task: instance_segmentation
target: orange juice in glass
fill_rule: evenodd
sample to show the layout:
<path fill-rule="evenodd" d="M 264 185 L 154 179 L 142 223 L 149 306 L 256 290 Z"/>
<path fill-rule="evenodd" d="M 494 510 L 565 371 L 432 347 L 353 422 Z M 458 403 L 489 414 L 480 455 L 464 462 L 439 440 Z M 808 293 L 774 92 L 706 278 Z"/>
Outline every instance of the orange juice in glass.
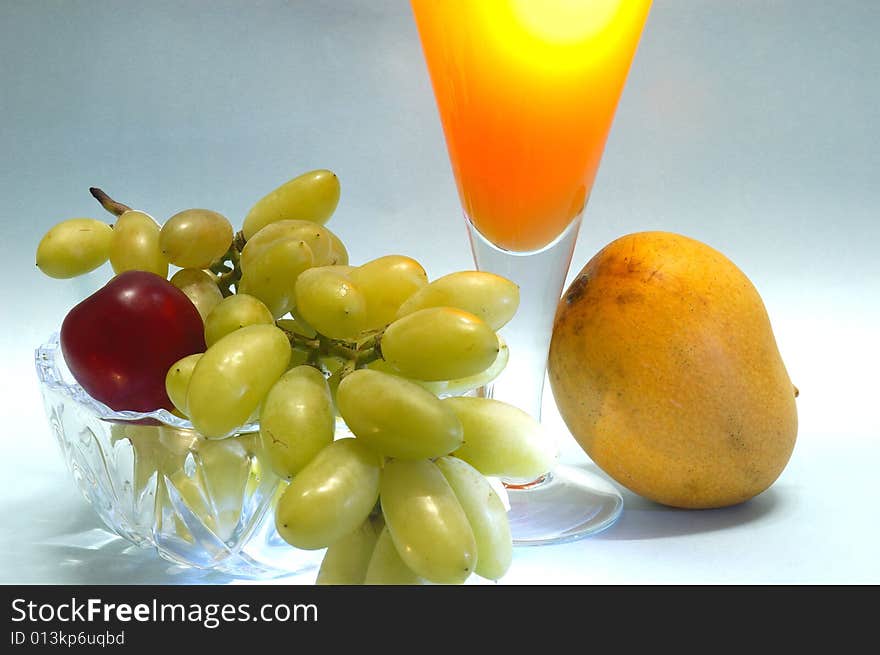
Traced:
<path fill-rule="evenodd" d="M 651 0 L 411 0 L 477 267 L 508 277 L 520 285 L 520 309 L 503 333 L 511 352 L 507 369 L 484 393 L 517 406 L 540 418 L 547 354 L 555 311 L 569 267 L 584 207 L 589 197 L 615 111 L 651 5 Z M 539 544 L 576 539 L 612 525 L 622 509 L 622 498 L 606 479 L 560 465 L 540 480 L 527 484 L 507 484 L 511 503 L 510 522 L 516 544 Z"/>

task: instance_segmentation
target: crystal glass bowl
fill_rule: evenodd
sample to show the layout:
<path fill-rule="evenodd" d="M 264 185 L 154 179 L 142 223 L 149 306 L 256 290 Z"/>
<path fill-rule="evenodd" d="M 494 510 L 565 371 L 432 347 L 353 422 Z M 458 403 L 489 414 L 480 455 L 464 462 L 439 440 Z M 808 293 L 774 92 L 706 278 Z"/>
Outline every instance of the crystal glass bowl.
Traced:
<path fill-rule="evenodd" d="M 221 440 L 207 440 L 192 429 L 192 424 L 162 409 L 151 413 L 117 412 L 89 396 L 73 379 L 63 362 L 57 333 L 35 351 L 36 368 L 49 425 L 77 487 L 108 528 L 138 546 L 154 548 L 160 556 L 178 564 L 217 570 L 237 577 L 254 578 L 294 574 L 318 567 L 323 552 L 297 550 L 282 540 L 274 529 L 274 505 L 285 483 L 262 461 L 257 425 L 244 425 L 240 432 Z"/>

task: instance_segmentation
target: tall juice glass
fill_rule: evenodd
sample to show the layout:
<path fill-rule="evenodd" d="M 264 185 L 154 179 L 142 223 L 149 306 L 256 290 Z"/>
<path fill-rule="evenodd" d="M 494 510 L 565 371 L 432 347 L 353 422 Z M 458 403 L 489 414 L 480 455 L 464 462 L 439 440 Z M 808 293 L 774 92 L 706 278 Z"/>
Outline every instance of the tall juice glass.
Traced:
<path fill-rule="evenodd" d="M 652 0 L 410 0 L 436 99 L 477 268 L 506 276 L 520 285 L 520 307 L 516 317 L 502 331 L 511 351 L 508 367 L 484 394 L 521 407 L 540 420 L 546 362 L 555 311 L 567 275 L 584 208 L 591 190 L 617 106 Z M 511 504 L 510 520 L 515 544 L 531 545 L 577 539 L 610 526 L 622 510 L 622 496 L 602 477 L 561 465 L 537 481 L 507 481 Z"/>

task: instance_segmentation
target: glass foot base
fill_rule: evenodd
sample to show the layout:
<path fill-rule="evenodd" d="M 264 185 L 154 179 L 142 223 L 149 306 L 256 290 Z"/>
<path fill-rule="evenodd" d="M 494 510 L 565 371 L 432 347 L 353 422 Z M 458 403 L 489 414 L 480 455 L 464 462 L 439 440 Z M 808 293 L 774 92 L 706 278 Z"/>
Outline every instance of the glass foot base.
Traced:
<path fill-rule="evenodd" d="M 537 481 L 524 485 L 505 484 L 511 508 L 508 514 L 514 546 L 536 546 L 573 541 L 595 534 L 611 526 L 619 517 L 623 508 L 623 498 L 611 484 L 599 476 L 579 468 L 561 465 Z"/>

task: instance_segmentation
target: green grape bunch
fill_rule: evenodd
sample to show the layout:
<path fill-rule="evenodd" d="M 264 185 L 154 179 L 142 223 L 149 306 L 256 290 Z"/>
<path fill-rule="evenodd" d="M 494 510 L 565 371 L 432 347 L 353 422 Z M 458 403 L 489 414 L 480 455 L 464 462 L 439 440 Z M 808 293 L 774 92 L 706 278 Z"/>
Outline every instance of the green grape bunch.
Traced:
<path fill-rule="evenodd" d="M 113 225 L 89 218 L 69 219 L 50 229 L 37 247 L 36 265 L 50 277 L 67 278 L 90 272 L 109 260 L 114 272 L 148 271 L 165 278 L 188 297 L 203 320 L 206 349 L 174 362 L 163 381 L 175 414 L 189 420 L 202 439 L 220 440 L 258 425 L 259 456 L 286 484 L 274 507 L 277 534 L 297 549 L 326 549 L 317 577 L 318 584 L 461 584 L 474 575 L 498 581 L 512 564 L 512 543 L 501 479 L 534 479 L 551 469 L 557 450 L 530 415 L 509 404 L 467 394 L 491 382 L 504 368 L 510 355 L 499 330 L 513 318 L 519 302 L 519 287 L 503 277 L 480 271 L 457 271 L 432 280 L 417 260 L 395 253 L 352 266 L 344 242 L 325 225 L 336 209 L 341 194 L 337 176 L 321 169 L 298 176 L 256 202 L 237 233 L 223 215 L 209 209 L 189 209 L 176 213 L 161 226 L 147 213 L 127 207 L 94 188 L 92 194 L 117 219 Z"/>

